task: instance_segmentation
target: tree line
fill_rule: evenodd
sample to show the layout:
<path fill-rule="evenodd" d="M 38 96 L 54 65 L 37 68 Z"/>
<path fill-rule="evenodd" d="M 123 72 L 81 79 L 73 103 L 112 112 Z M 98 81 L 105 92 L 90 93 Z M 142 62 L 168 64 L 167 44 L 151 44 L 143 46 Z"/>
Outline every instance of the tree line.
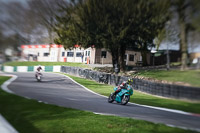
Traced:
<path fill-rule="evenodd" d="M 163 41 L 167 41 L 169 38 L 169 30 L 166 25 L 176 19 L 178 23 L 170 25 L 176 27 L 178 36 L 174 39 L 177 39 L 179 44 L 181 55 L 181 70 L 187 69 L 188 57 L 188 36 L 190 33 L 198 35 L 200 30 L 199 20 L 200 22 L 200 1 L 198 0 L 120 0 L 30 0 L 25 4 L 23 5 L 16 2 L 12 2 L 8 4 L 0 4 L 6 7 L 7 14 L 11 15 L 0 23 L 0 31 L 6 31 L 9 28 L 14 31 L 14 38 L 18 39 L 17 43 L 48 43 L 50 44 L 54 42 L 56 43 L 63 44 L 67 48 L 72 48 L 76 43 L 85 49 L 91 46 L 95 46 L 95 48 L 106 48 L 111 53 L 113 66 L 117 64 L 123 72 L 125 69 L 124 59 L 125 57 L 125 51 L 129 49 L 134 50 L 141 51 L 143 61 L 143 65 L 147 65 L 147 60 L 146 58 L 150 48 L 157 46 L 158 47 Z M 9 37 L 6 37 L 0 32 L 1 40 L 0 38 L 1 44 L 5 44 L 10 41 L 4 41 Z M 4 8 L 1 8 L 0 12 L 4 12 Z M 43 35 L 48 33 L 48 37 Z"/>
<path fill-rule="evenodd" d="M 125 69 L 124 59 L 126 50 L 129 49 L 137 50 L 141 51 L 143 61 L 143 65 L 147 65 L 147 61 L 146 59 L 149 48 L 153 47 L 160 44 L 164 40 L 166 36 L 164 36 L 167 22 L 173 19 L 173 15 L 176 14 L 178 15 L 179 39 L 180 40 L 181 64 L 182 64 L 181 69 L 183 70 L 187 68 L 188 53 L 187 38 L 187 34 L 190 31 L 199 29 L 199 25 L 197 25 L 199 18 L 199 1 L 193 0 L 192 1 L 186 0 L 139 0 L 128 0 L 124 1 L 118 0 L 74 0 L 66 5 L 60 5 L 60 10 L 62 13 L 62 15 L 56 17 L 57 22 L 54 28 L 58 36 L 55 40 L 55 42 L 63 44 L 67 48 L 73 47 L 75 43 L 78 44 L 82 47 L 86 48 L 95 45 L 96 48 L 105 48 L 111 53 L 112 57 L 113 66 L 114 68 L 114 64 L 118 64 L 123 72 Z M 159 43 L 155 44 L 155 38 Z"/>

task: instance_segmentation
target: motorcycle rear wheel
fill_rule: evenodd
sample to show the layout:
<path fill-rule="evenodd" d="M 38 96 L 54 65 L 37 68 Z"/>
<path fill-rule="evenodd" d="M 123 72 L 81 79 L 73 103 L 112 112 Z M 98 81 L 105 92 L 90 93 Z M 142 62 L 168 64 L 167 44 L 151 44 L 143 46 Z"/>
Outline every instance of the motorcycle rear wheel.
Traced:
<path fill-rule="evenodd" d="M 114 101 L 114 93 L 111 93 L 109 97 L 108 98 L 108 102 L 111 103 Z"/>

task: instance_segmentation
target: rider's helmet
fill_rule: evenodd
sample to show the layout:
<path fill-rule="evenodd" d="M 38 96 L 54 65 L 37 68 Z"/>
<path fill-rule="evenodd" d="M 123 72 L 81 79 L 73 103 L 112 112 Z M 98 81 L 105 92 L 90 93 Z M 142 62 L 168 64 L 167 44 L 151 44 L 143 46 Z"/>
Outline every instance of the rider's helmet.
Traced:
<path fill-rule="evenodd" d="M 37 70 L 38 71 L 40 71 L 42 69 L 41 65 L 38 65 Z"/>
<path fill-rule="evenodd" d="M 127 84 L 131 85 L 133 82 L 133 80 L 132 79 L 128 79 Z"/>

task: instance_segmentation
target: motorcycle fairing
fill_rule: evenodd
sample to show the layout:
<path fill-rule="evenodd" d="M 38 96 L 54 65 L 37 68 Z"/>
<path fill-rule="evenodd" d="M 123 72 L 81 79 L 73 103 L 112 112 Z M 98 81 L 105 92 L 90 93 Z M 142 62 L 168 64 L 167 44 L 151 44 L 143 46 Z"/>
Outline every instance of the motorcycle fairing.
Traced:
<path fill-rule="evenodd" d="M 121 90 L 116 96 L 116 100 L 117 102 L 121 102 L 121 100 L 122 96 L 128 92 L 126 89 L 121 89 Z"/>

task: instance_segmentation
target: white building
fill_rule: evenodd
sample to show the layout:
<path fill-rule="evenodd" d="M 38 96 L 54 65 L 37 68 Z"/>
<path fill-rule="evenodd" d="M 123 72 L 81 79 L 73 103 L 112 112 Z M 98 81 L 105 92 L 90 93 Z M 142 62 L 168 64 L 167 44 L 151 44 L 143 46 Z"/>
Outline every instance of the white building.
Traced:
<path fill-rule="evenodd" d="M 63 46 L 64 45 L 60 45 L 52 44 L 53 45 L 46 44 L 42 44 L 40 45 L 21 45 L 22 51 L 22 57 L 25 58 L 30 61 L 41 61 L 58 62 L 82 62 L 87 63 L 87 58 L 89 57 L 90 59 L 92 55 L 93 53 L 91 52 L 94 52 L 94 48 L 89 48 L 85 49 L 81 48 L 77 45 L 74 46 L 76 47 L 70 50 L 70 49 L 65 50 Z M 93 62 L 91 62 L 93 60 L 90 60 L 90 61 L 90 63 L 95 63 Z"/>
<path fill-rule="evenodd" d="M 77 45 L 72 49 L 64 49 L 63 45 L 59 45 L 53 44 L 52 45 L 46 44 L 41 44 L 39 45 L 21 45 L 22 51 L 22 57 L 23 57 L 30 61 L 44 61 L 51 62 L 80 62 L 94 64 L 112 64 L 112 57 L 110 53 L 104 49 L 89 48 L 85 49 L 81 48 Z M 126 65 L 132 65 L 130 66 L 137 65 L 137 63 L 142 61 L 142 57 L 140 52 L 136 51 L 129 51 L 127 50 L 125 54 L 125 60 Z M 149 59 L 147 60 L 150 60 L 150 56 Z"/>

